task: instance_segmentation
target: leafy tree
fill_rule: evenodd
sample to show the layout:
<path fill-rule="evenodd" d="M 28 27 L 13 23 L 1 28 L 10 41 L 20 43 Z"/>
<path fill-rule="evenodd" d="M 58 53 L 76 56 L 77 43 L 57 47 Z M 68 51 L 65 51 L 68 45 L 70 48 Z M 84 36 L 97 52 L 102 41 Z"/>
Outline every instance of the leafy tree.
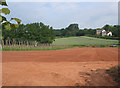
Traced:
<path fill-rule="evenodd" d="M 72 36 L 76 36 L 76 34 L 79 30 L 78 24 L 70 24 L 69 26 L 64 29 L 63 27 L 61 30 L 60 30 L 55 33 L 60 33 L 59 34 L 59 36 Z M 56 35 L 58 36 L 57 34 Z"/>
<path fill-rule="evenodd" d="M 78 24 L 70 24 L 67 28 L 67 29 L 72 31 L 77 30 L 79 30 Z"/>
<path fill-rule="evenodd" d="M 65 36 L 85 36 L 83 35 L 90 36 L 96 36 L 96 29 L 93 29 L 89 28 L 91 29 L 84 28 L 83 30 L 79 30 L 78 24 L 70 24 L 69 26 L 64 29 L 63 27 L 61 30 L 54 30 L 55 35 L 58 36 L 62 36 L 60 37 Z M 103 28 L 107 31 L 111 31 L 113 35 L 113 37 L 118 37 L 119 35 L 119 30 L 120 32 L 119 25 L 115 25 L 113 26 L 109 25 L 105 25 Z M 102 29 L 100 28 L 96 28 L 100 30 Z M 101 34 L 100 36 L 102 36 Z"/>
<path fill-rule="evenodd" d="M 10 40 L 14 40 L 13 39 L 17 41 L 19 40 L 23 41 L 36 42 L 45 44 L 45 43 L 49 44 L 53 42 L 55 38 L 55 37 L 54 33 L 53 28 L 43 24 L 44 23 L 39 22 L 41 23 L 34 23 L 23 25 L 25 24 L 20 24 L 18 28 L 14 30 L 15 29 L 7 30 L 3 30 L 3 34 L 2 32 L 4 39 L 5 40 L 9 38 Z"/>
<path fill-rule="evenodd" d="M 111 30 L 110 29 L 110 27 L 107 23 L 103 28 L 107 31 Z"/>
<path fill-rule="evenodd" d="M 118 37 L 118 36 L 119 32 L 118 34 L 119 29 L 119 25 L 115 25 L 113 26 L 106 24 L 103 28 L 107 31 L 111 31 L 114 37 Z"/>
<path fill-rule="evenodd" d="M 6 0 L 0 0 L 0 6 L 6 6 L 6 8 L 4 8 L 0 9 L 0 20 L 0 24 L 2 24 L 2 29 L 8 29 L 9 30 L 18 28 L 18 27 L 21 22 L 21 20 L 17 18 L 12 18 L 8 21 L 6 17 L 2 15 L 1 14 L 2 12 L 5 16 L 6 15 L 10 14 L 10 10 L 7 8 L 8 4 L 7 6 Z M 14 24 L 9 21 L 11 21 L 14 20 L 19 24 Z"/>
<path fill-rule="evenodd" d="M 84 30 L 79 30 L 76 34 L 76 36 L 84 36 L 85 35 Z"/>

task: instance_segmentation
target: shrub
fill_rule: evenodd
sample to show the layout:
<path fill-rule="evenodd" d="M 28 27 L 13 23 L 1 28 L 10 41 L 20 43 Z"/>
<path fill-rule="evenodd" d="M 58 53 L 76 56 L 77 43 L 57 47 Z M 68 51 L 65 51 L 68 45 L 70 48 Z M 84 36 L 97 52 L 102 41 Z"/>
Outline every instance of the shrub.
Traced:
<path fill-rule="evenodd" d="M 113 79 L 115 81 L 118 83 L 120 82 L 120 65 L 116 66 L 115 66 L 108 69 L 106 71 Z"/>

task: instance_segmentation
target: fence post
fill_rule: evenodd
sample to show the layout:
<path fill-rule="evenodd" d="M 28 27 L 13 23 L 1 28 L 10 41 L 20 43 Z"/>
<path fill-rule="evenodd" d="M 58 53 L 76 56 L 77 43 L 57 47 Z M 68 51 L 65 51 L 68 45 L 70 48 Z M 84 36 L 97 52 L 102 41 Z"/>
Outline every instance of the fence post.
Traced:
<path fill-rule="evenodd" d="M 27 48 L 29 44 L 27 40 Z"/>
<path fill-rule="evenodd" d="M 24 42 L 24 48 L 26 45 L 25 40 Z"/>
<path fill-rule="evenodd" d="M 13 38 L 12 46 L 14 46 L 14 42 L 15 42 Z"/>
<path fill-rule="evenodd" d="M 18 41 L 19 45 L 20 47 L 20 41 Z"/>
<path fill-rule="evenodd" d="M 6 44 L 5 47 L 9 46 L 8 45 L 8 40 L 5 40 Z"/>
<path fill-rule="evenodd" d="M 2 38 L 2 45 L 4 48 L 4 40 Z"/>

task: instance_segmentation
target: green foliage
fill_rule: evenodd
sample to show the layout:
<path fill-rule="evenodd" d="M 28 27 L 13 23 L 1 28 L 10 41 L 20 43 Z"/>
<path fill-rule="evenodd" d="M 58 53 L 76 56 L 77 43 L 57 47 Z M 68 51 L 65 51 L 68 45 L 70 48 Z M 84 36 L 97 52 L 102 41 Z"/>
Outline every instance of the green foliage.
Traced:
<path fill-rule="evenodd" d="M 0 23 L 2 23 L 2 29 L 8 29 L 9 30 L 18 28 L 19 25 L 15 24 L 10 23 L 11 20 L 14 20 L 19 24 L 21 23 L 21 20 L 17 18 L 10 18 L 12 19 L 9 21 L 6 19 L 7 18 L 1 15 L 0 16 Z M 0 15 L 2 13 L 6 15 L 10 14 L 10 10 L 7 8 L 4 8 L 0 9 Z M 6 2 L 6 0 L 0 0 L 0 5 L 4 6 L 8 6 Z"/>
<path fill-rule="evenodd" d="M 88 29 L 87 28 L 80 30 L 77 24 L 71 24 L 66 28 L 65 29 L 63 28 L 60 30 L 54 30 L 54 32 L 57 38 L 59 35 L 59 37 L 63 37 L 78 36 L 82 36 L 86 35 L 84 36 L 98 37 L 99 39 L 99 37 L 103 38 L 108 39 L 119 39 L 116 37 L 120 37 L 119 33 L 120 35 L 120 25 L 116 25 L 112 26 L 110 25 L 106 25 L 103 27 L 106 31 L 111 31 L 113 35 L 112 37 L 107 36 L 103 37 L 102 36 L 102 34 L 98 35 L 96 35 L 96 29 L 90 29 L 92 28 Z M 100 30 L 103 28 L 98 28 L 97 27 L 97 31 L 99 29 Z"/>
<path fill-rule="evenodd" d="M 111 30 L 110 29 L 110 27 L 107 23 L 103 28 L 107 31 Z"/>
<path fill-rule="evenodd" d="M 15 29 L 19 27 L 19 25 L 17 24 L 12 24 L 10 25 L 12 29 Z"/>
<path fill-rule="evenodd" d="M 10 30 L 11 28 L 11 26 L 9 22 L 6 22 L 6 24 L 4 24 L 4 28 Z"/>
<path fill-rule="evenodd" d="M 21 23 L 21 20 L 17 18 L 11 18 L 11 20 L 13 20 L 17 21 L 18 25 L 19 24 Z"/>
<path fill-rule="evenodd" d="M 79 30 L 78 24 L 70 24 L 66 29 L 73 31 L 74 30 Z"/>
<path fill-rule="evenodd" d="M 84 36 L 85 34 L 86 33 L 82 30 L 79 30 L 76 34 L 76 36 Z"/>
<path fill-rule="evenodd" d="M 119 84 L 120 82 L 120 65 L 116 66 L 110 68 L 106 70 L 106 74 L 107 72 L 114 80 L 115 81 Z"/>
<path fill-rule="evenodd" d="M 8 22 L 4 22 L 2 25 L 2 27 L 5 31 L 5 29 L 9 30 L 18 28 L 20 26 L 17 24 L 11 24 L 11 23 L 7 21 Z"/>
<path fill-rule="evenodd" d="M 0 15 L 0 23 L 2 21 L 2 17 Z"/>
<path fill-rule="evenodd" d="M 7 6 L 8 6 L 6 2 L 6 0 L 0 0 L 0 5 Z"/>
<path fill-rule="evenodd" d="M 71 48 L 74 46 L 60 46 L 52 45 L 50 46 L 39 46 L 33 47 L 35 46 L 25 47 L 20 46 L 22 47 L 18 46 L 10 46 L 12 47 L 6 46 L 2 48 L 2 51 L 38 51 L 43 50 L 41 51 L 46 50 L 58 50 Z"/>
<path fill-rule="evenodd" d="M 0 22 L 7 21 L 7 20 L 4 16 L 0 16 Z"/>
<path fill-rule="evenodd" d="M 96 35 L 87 35 L 90 37 L 100 38 L 105 39 L 110 39 L 115 40 L 119 40 L 119 37 L 106 36 Z"/>
<path fill-rule="evenodd" d="M 107 26 L 106 24 L 103 28 L 107 31 L 111 31 L 112 32 L 114 37 L 118 37 L 119 35 L 118 31 L 119 33 L 120 29 L 120 27 L 119 29 L 120 25 L 116 25 L 112 26 L 107 24 Z"/>
<path fill-rule="evenodd" d="M 6 15 L 10 14 L 10 10 L 7 8 L 2 8 L 1 10 L 0 8 L 0 13 L 4 13 Z"/>
<path fill-rule="evenodd" d="M 85 35 L 95 35 L 96 33 L 96 29 L 85 29 L 83 30 Z"/>
<path fill-rule="evenodd" d="M 79 30 L 78 24 L 70 24 L 69 26 L 64 29 L 63 27 L 61 30 L 54 30 L 55 35 L 58 36 L 76 36 L 76 34 Z"/>
<path fill-rule="evenodd" d="M 3 38 L 4 36 L 4 41 L 8 39 L 9 37 L 10 40 L 15 39 L 17 41 L 21 41 L 19 40 L 24 41 L 22 40 L 27 41 L 31 42 L 30 41 L 32 42 L 35 41 L 39 43 L 48 43 L 49 44 L 53 42 L 55 38 L 53 30 L 53 28 L 43 24 L 44 23 L 39 22 L 41 23 L 37 23 L 25 24 L 27 25 L 21 24 L 15 31 L 14 29 L 8 30 L 3 30 L 2 32 Z M 11 24 L 12 26 L 16 26 L 16 24 Z M 8 25 L 7 27 L 9 27 Z"/>

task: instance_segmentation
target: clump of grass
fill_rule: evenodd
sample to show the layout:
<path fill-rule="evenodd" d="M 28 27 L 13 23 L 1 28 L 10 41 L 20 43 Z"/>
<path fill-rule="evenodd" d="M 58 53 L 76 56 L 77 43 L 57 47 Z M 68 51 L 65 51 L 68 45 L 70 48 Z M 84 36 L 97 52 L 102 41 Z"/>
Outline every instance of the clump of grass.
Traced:
<path fill-rule="evenodd" d="M 105 47 L 105 45 L 100 45 L 100 47 Z"/>
<path fill-rule="evenodd" d="M 40 51 L 43 50 L 41 51 L 46 50 L 56 50 L 65 49 L 72 48 L 74 46 L 70 46 L 64 45 L 66 46 L 61 45 L 63 46 L 57 45 L 53 45 L 55 46 L 38 46 L 36 47 L 32 46 L 26 47 L 18 46 L 14 46 L 8 47 L 10 46 L 4 46 L 2 49 L 2 51 Z"/>
<path fill-rule="evenodd" d="M 116 66 L 115 66 L 108 69 L 106 71 L 113 79 L 115 81 L 118 83 L 120 83 L 120 65 Z"/>
<path fill-rule="evenodd" d="M 88 47 L 85 45 L 72 45 L 72 47 Z"/>

